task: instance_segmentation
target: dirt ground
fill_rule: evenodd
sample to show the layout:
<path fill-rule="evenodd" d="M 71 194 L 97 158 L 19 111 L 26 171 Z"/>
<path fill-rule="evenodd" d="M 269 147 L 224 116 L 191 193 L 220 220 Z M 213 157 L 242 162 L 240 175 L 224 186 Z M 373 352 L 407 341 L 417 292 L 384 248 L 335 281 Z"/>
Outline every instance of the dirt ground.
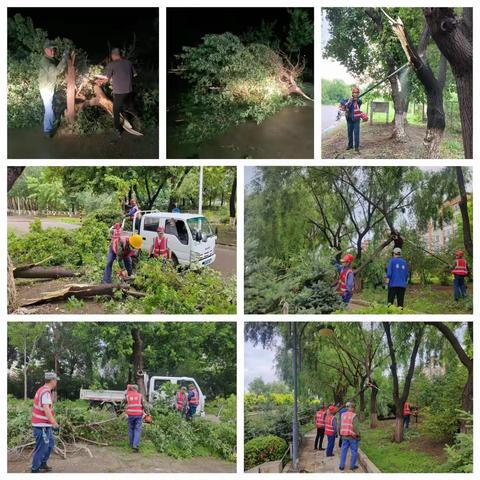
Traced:
<path fill-rule="evenodd" d="M 152 454 L 132 453 L 116 447 L 102 447 L 88 444 L 88 448 L 92 454 L 93 458 L 89 457 L 88 453 L 84 451 L 68 456 L 66 460 L 54 453 L 48 463 L 53 469 L 53 473 L 178 473 L 235 473 L 236 469 L 235 464 L 211 457 L 197 457 L 190 459 L 175 459 L 162 454 Z M 26 452 L 20 457 L 8 457 L 8 473 L 25 473 L 30 471 L 31 452 Z"/>
<path fill-rule="evenodd" d="M 425 133 L 425 126 L 407 125 L 406 132 L 409 140 L 404 143 L 397 143 L 392 140 L 391 135 L 392 129 L 391 125 L 362 123 L 360 131 L 360 153 L 355 153 L 354 150 L 346 150 L 347 144 L 347 136 L 346 127 L 343 122 L 339 127 L 331 130 L 322 136 L 322 158 L 327 159 L 402 159 L 423 158 L 424 154 L 423 140 Z M 463 158 L 463 156 L 459 156 L 458 152 L 453 152 L 445 146 L 447 141 L 455 138 L 447 133 L 441 147 L 441 158 Z"/>
<path fill-rule="evenodd" d="M 113 129 L 109 133 L 79 136 L 75 135 L 58 134 L 52 138 L 45 138 L 40 127 L 27 129 L 8 129 L 8 158 L 15 159 L 23 159 L 27 158 L 42 159 L 58 158 L 63 159 L 87 158 L 96 159 L 100 158 L 151 159 L 158 159 L 159 151 L 159 133 L 158 129 L 147 131 L 141 137 L 124 133 L 120 139 L 116 140 Z"/>

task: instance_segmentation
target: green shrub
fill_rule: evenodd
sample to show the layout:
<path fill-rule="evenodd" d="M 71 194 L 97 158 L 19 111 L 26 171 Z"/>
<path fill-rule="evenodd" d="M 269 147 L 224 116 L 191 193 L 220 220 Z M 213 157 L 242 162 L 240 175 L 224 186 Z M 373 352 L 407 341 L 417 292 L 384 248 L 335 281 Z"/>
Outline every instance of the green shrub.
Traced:
<path fill-rule="evenodd" d="M 286 440 L 274 435 L 267 435 L 255 438 L 246 442 L 244 449 L 245 465 L 245 469 L 250 469 L 262 463 L 281 459 L 288 446 Z"/>

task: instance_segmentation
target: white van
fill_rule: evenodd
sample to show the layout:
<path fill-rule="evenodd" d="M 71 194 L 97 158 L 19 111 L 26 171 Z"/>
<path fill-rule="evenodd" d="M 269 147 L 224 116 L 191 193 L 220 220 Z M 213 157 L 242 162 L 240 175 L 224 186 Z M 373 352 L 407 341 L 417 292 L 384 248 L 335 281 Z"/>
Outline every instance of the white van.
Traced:
<path fill-rule="evenodd" d="M 205 217 L 197 214 L 165 212 L 161 212 L 157 210 L 141 211 L 140 224 L 138 230 L 143 239 L 142 250 L 149 253 L 157 233 L 157 229 L 160 225 L 165 228 L 165 234 L 168 239 L 168 247 L 172 252 L 172 261 L 176 264 L 189 266 L 193 264 L 204 266 L 212 264 L 216 258 L 215 250 L 216 234 Z M 129 234 L 138 232 L 134 225 L 138 222 L 138 213 L 132 221 L 128 218 L 124 219 L 122 223 L 122 231 Z"/>

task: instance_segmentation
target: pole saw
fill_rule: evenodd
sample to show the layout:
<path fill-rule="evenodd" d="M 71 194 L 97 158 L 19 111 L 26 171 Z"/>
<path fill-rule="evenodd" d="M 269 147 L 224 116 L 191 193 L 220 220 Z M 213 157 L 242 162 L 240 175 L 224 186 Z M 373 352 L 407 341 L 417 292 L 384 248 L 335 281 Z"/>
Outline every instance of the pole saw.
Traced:
<path fill-rule="evenodd" d="M 409 62 L 407 62 L 392 73 L 380 81 L 375 84 L 360 95 L 359 96 L 358 98 L 360 98 L 368 93 L 374 89 L 378 86 L 386 81 L 390 78 L 404 69 L 410 65 Z"/>
<path fill-rule="evenodd" d="M 413 242 L 403 237 L 402 237 L 404 241 L 408 242 L 408 243 L 417 248 L 423 251 L 434 258 L 446 265 L 450 267 L 451 265 L 447 262 L 438 256 L 434 254 L 428 250 Z"/>

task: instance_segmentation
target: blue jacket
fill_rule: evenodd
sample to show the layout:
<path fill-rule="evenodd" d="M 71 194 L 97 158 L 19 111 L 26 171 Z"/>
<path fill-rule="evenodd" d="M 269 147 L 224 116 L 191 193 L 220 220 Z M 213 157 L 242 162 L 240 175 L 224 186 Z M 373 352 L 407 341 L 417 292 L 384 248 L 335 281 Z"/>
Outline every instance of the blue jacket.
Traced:
<path fill-rule="evenodd" d="M 389 280 L 388 287 L 399 287 L 406 288 L 408 281 L 408 265 L 405 259 L 401 257 L 394 257 L 389 260 L 386 276 Z"/>

